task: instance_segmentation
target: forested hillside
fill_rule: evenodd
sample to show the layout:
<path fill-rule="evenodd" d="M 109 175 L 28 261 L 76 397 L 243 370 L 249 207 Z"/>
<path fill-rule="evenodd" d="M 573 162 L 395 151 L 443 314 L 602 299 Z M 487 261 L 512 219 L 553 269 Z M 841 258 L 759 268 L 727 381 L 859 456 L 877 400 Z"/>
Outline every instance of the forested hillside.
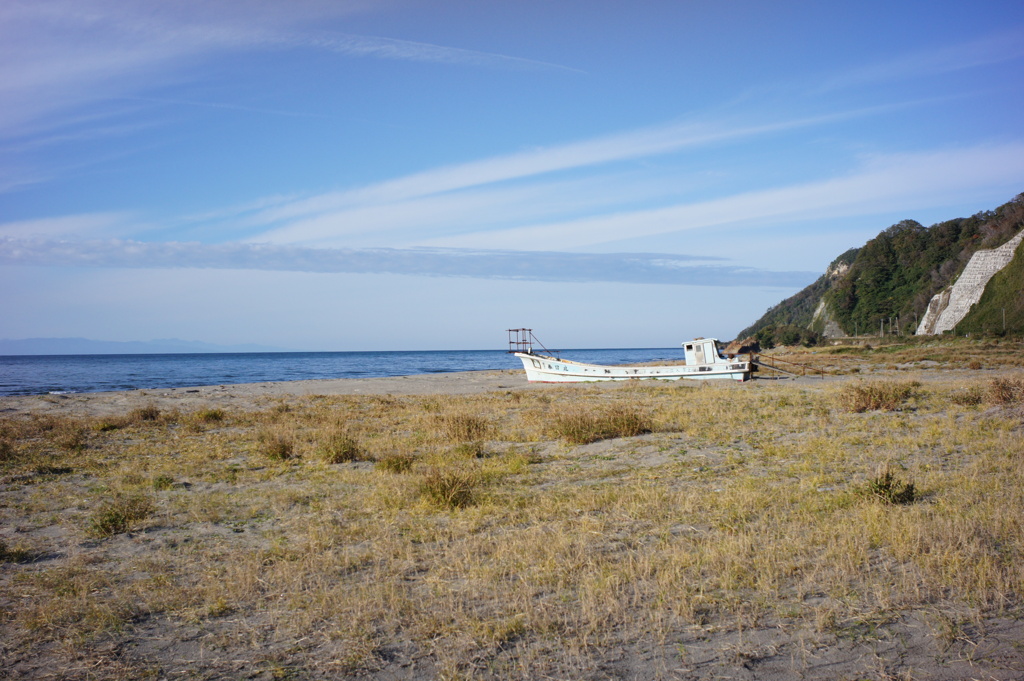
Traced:
<path fill-rule="evenodd" d="M 832 335 L 850 335 L 880 328 L 881 321 L 897 320 L 900 333 L 913 333 L 932 297 L 955 279 L 976 251 L 1000 246 L 1024 228 L 1024 193 L 996 209 L 939 223 L 927 228 L 912 220 L 904 220 L 886 229 L 862 247 L 848 251 L 834 261 L 825 274 L 805 289 L 768 310 L 762 318 L 740 333 L 738 337 L 756 336 L 769 346 L 776 343 L 812 342 L 829 327 Z M 1018 250 L 1018 257 L 990 283 L 992 289 L 970 314 L 963 329 L 1002 331 L 1002 309 L 1007 311 L 1007 331 L 1024 332 L 1024 312 L 1021 308 L 1022 270 L 1022 251 Z M 999 307 L 999 325 L 994 324 L 990 308 Z"/>

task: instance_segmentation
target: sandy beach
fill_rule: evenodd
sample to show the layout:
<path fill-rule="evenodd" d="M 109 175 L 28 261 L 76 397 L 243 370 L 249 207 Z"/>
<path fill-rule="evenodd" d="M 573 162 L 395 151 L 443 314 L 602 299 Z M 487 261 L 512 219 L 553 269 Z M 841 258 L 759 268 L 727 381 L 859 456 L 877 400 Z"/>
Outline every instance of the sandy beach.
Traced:
<path fill-rule="evenodd" d="M 560 390 L 560 385 L 528 382 L 522 370 L 491 370 L 412 375 L 408 376 L 287 381 L 103 392 L 0 397 L 0 414 L 18 414 L 63 415 L 78 417 L 98 417 L 122 414 L 146 405 L 152 405 L 162 410 L 194 411 L 198 409 L 215 408 L 246 411 L 265 408 L 269 405 L 316 396 L 400 395 L 437 396 L 477 395 L 497 391 L 529 391 Z M 814 376 L 785 379 L 791 384 L 818 386 L 845 379 L 838 376 L 828 376 L 824 380 Z M 597 384 L 604 390 L 621 389 L 630 382 L 605 382 Z M 663 383 L 683 385 L 686 381 Z"/>
<path fill-rule="evenodd" d="M 1024 678 L 1024 629 L 1019 594 L 1024 583 L 1022 405 L 1024 387 L 1015 349 L 1002 347 L 981 354 L 973 371 L 963 361 L 905 356 L 814 356 L 834 372 L 826 377 L 733 383 L 640 382 L 567 385 L 528 384 L 520 370 L 0 398 L 0 659 L 9 678 L 126 679 L 147 678 L 591 679 L 1017 679 Z M 896 473 L 884 488 L 889 495 L 911 480 L 917 486 L 883 502 L 876 492 L 882 463 Z"/>
<path fill-rule="evenodd" d="M 463 395 L 510 389 L 520 390 L 543 389 L 545 384 L 529 384 L 521 371 L 494 370 L 413 375 L 409 376 L 290 381 L 202 386 L 197 387 L 49 395 L 0 397 L 0 413 L 64 414 L 78 416 L 104 416 L 123 413 L 146 404 L 152 404 L 163 410 L 177 409 L 187 411 L 203 408 L 216 408 L 248 410 L 261 408 L 272 402 L 316 395 Z"/>

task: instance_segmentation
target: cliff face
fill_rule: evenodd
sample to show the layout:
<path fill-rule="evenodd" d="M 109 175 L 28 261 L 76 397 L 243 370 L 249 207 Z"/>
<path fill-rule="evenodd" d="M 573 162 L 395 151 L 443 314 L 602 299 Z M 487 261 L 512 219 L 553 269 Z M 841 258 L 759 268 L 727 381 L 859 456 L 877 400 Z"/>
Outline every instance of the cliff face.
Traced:
<path fill-rule="evenodd" d="M 979 304 L 984 305 L 982 293 L 995 273 L 1007 268 L 1024 236 L 1024 193 L 997 209 L 936 224 L 927 228 L 909 219 L 887 228 L 861 248 L 851 249 L 835 260 L 817 282 L 769 309 L 757 322 L 740 332 L 739 337 L 757 336 L 770 339 L 773 330 L 801 328 L 816 336 L 839 337 L 885 327 L 918 334 L 941 333 L 958 325 L 964 331 L 963 318 L 973 318 Z M 1015 309 L 1012 299 L 1020 294 L 1024 284 L 1000 278 L 1000 304 Z M 990 316 L 984 328 L 994 328 Z"/>
<path fill-rule="evenodd" d="M 826 271 L 818 280 L 795 295 L 770 308 L 761 319 L 739 333 L 736 338 L 748 338 L 767 328 L 794 326 L 805 328 L 819 334 L 826 321 L 834 321 L 828 313 L 822 311 L 821 304 L 824 293 L 834 286 L 835 282 L 845 275 L 858 253 L 858 249 L 851 249 L 834 260 Z"/>
<path fill-rule="evenodd" d="M 814 315 L 812 322 L 811 329 L 823 337 L 829 338 L 844 337 L 848 335 L 846 332 L 832 316 L 830 311 L 823 298 L 819 303 Z"/>

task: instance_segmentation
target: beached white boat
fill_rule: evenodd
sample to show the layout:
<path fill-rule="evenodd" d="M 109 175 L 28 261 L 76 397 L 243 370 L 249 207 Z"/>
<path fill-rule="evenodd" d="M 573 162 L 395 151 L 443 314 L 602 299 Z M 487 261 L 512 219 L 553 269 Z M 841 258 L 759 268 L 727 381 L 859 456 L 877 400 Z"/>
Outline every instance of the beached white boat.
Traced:
<path fill-rule="evenodd" d="M 645 366 L 609 366 L 583 363 L 559 358 L 548 351 L 539 352 L 534 349 L 534 344 L 540 345 L 529 329 L 509 329 L 509 351 L 521 360 L 529 381 L 553 383 L 655 379 L 660 380 L 686 380 L 731 379 L 745 382 L 751 376 L 752 362 L 723 357 L 718 349 L 717 340 L 712 338 L 699 338 L 683 344 L 685 351 L 685 364 L 668 366 L 653 365 Z"/>

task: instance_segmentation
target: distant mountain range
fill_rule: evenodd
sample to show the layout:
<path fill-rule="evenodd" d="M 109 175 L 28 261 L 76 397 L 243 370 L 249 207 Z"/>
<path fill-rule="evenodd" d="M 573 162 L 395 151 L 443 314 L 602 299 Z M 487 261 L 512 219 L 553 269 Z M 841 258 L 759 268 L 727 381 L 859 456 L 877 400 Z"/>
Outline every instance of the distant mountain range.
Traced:
<path fill-rule="evenodd" d="M 288 352 L 288 349 L 253 344 L 231 345 L 221 345 L 176 339 L 161 339 L 146 341 L 101 341 L 82 338 L 31 338 L 29 339 L 0 339 L 0 355 L 63 355 L 86 354 L 152 354 L 262 352 Z"/>
<path fill-rule="evenodd" d="M 1024 193 L 996 209 L 926 227 L 907 219 L 886 229 L 862 247 L 853 248 L 836 258 L 816 282 L 769 309 L 759 320 L 739 333 L 738 338 L 757 337 L 763 347 L 814 342 L 821 338 L 887 333 L 926 335 L 950 332 L 998 335 L 1024 333 Z"/>

